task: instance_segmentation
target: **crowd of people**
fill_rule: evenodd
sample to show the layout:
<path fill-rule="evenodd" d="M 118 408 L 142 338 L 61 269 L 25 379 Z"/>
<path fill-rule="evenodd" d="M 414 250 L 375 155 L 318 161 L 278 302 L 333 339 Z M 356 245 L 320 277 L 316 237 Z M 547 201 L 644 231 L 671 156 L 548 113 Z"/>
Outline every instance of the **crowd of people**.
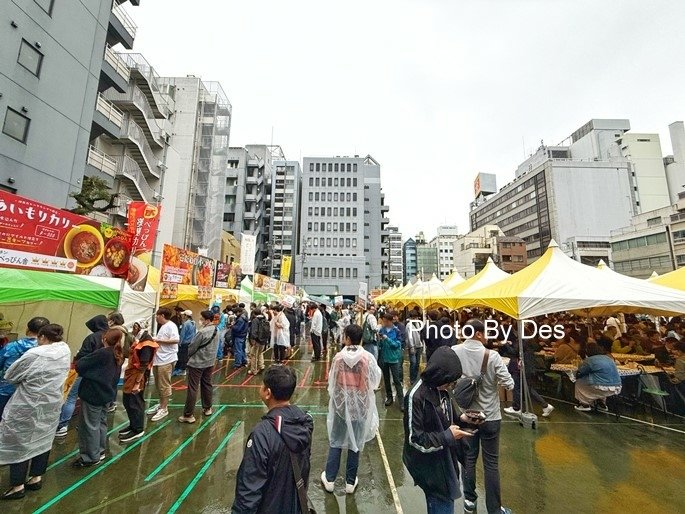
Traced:
<path fill-rule="evenodd" d="M 537 354 L 547 351 L 557 363 L 576 364 L 575 391 L 578 411 L 606 410 L 606 398 L 620 393 L 622 384 L 613 354 L 654 355 L 657 364 L 674 367 L 669 379 L 682 394 L 685 383 L 685 323 L 678 318 L 663 322 L 620 316 L 587 323 L 566 313 L 537 321 L 565 326 L 562 337 L 519 337 L 514 320 L 498 316 L 499 336 L 488 338 L 482 311 L 412 310 L 401 312 L 380 306 L 329 307 L 314 303 L 298 305 L 286 300 L 283 304 L 215 306 L 199 313 L 197 323 L 191 310 L 160 308 L 155 314 L 157 329 L 153 336 L 146 320 L 135 321 L 129 330 L 119 312 L 96 316 L 85 324 L 91 332 L 73 357 L 63 338 L 64 329 L 41 316 L 28 321 L 24 337 L 0 347 L 0 465 L 10 465 L 10 487 L 0 498 L 19 499 L 41 487 L 54 438 L 65 436 L 79 400 L 77 469 L 96 466 L 107 458 L 107 414 L 116 408 L 117 391 L 124 363 L 122 399 L 130 424 L 117 434 L 121 444 L 137 440 L 145 434 L 146 414 L 151 424 L 168 417 L 172 375 L 186 376 L 186 401 L 178 423 L 196 423 L 196 402 L 199 393 L 203 417 L 214 414 L 212 377 L 217 361 L 233 356 L 233 367 L 264 377 L 259 395 L 269 411 L 248 436 L 237 478 L 232 512 L 306 512 L 313 420 L 290 401 L 298 383 L 293 368 L 285 365 L 303 343 L 312 345 L 312 361 L 329 360 L 327 429 L 329 444 L 327 461 L 319 479 L 325 492 L 333 493 L 343 454 L 346 450 L 345 493 L 355 494 L 359 460 L 366 444 L 375 438 L 380 421 L 375 396 L 383 381 L 386 409 L 396 404 L 404 419 L 403 461 L 416 485 L 422 488 L 429 514 L 454 512 L 454 501 L 463 494 L 465 513 L 476 512 L 476 468 L 479 457 L 483 460 L 485 500 L 488 513 L 511 512 L 502 505 L 499 474 L 500 388 L 514 390 L 514 400 L 504 413 L 521 414 L 522 375 L 531 379 Z M 546 418 L 555 409 L 528 382 L 528 391 Z M 472 330 L 465 340 L 439 328 L 459 322 Z M 151 374 L 159 401 L 145 410 L 145 390 Z M 267 347 L 273 347 L 273 364 L 266 368 L 263 355 Z M 409 360 L 409 387 L 405 389 L 404 358 Z M 420 330 L 414 328 L 425 318 Z"/>

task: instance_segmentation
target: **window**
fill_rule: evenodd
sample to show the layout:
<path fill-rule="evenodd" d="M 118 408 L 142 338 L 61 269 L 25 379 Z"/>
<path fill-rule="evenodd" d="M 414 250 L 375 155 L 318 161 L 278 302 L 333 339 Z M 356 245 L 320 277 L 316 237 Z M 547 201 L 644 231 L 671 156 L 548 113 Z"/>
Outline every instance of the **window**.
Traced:
<path fill-rule="evenodd" d="M 314 186 L 314 179 L 315 178 L 311 177 L 309 179 L 309 186 L 312 187 Z"/>
<path fill-rule="evenodd" d="M 310 163 L 310 172 L 313 172 L 314 170 L 314 163 Z"/>
<path fill-rule="evenodd" d="M 339 195 L 338 193 L 334 193 L 334 201 L 338 201 L 339 199 Z"/>
<path fill-rule="evenodd" d="M 331 202 L 333 201 L 333 197 L 331 192 L 330 191 L 327 195 L 328 201 Z"/>
<path fill-rule="evenodd" d="M 315 186 L 319 187 L 320 185 L 320 179 L 317 177 L 315 180 Z"/>
<path fill-rule="evenodd" d="M 345 274 L 346 278 L 350 278 L 351 274 L 351 269 L 349 268 L 345 268 Z"/>
<path fill-rule="evenodd" d="M 319 229 L 319 224 L 320 223 L 316 222 L 314 224 L 314 231 L 318 231 Z"/>
<path fill-rule="evenodd" d="M 316 163 L 316 170 L 317 172 L 320 171 L 320 163 Z"/>
<path fill-rule="evenodd" d="M 314 210 L 314 215 L 317 216 L 319 215 L 319 207 L 315 207 Z"/>
<path fill-rule="evenodd" d="M 329 233 L 332 229 L 331 224 L 332 226 L 331 222 L 327 222 L 327 230 Z"/>
<path fill-rule="evenodd" d="M 346 231 L 349 232 L 351 231 L 351 223 L 346 223 Z"/>
<path fill-rule="evenodd" d="M 339 186 L 339 180 L 340 179 L 336 178 L 334 180 L 334 186 L 337 187 Z M 337 169 L 336 170 L 337 172 Z"/>
<path fill-rule="evenodd" d="M 333 179 L 329 177 L 328 180 L 328 186 L 331 187 L 332 187 L 333 183 Z"/>
<path fill-rule="evenodd" d="M 328 171 L 331 172 L 333 171 L 333 165 L 332 163 L 328 163 Z"/>
<path fill-rule="evenodd" d="M 346 199 L 348 202 L 351 201 L 351 195 L 350 193 L 346 193 Z"/>
<path fill-rule="evenodd" d="M 338 244 L 336 243 L 338 242 L 337 238 L 333 238 L 332 242 L 332 246 L 335 248 L 337 248 Z"/>
<path fill-rule="evenodd" d="M 35 3 L 50 16 L 52 15 L 53 6 L 54 4 L 54 0 L 34 0 Z"/>
<path fill-rule="evenodd" d="M 318 267 L 320 268 L 317 268 L 317 276 L 318 278 L 322 278 L 322 268 Z"/>
<path fill-rule="evenodd" d="M 352 182 L 354 187 L 357 187 L 358 183 L 357 185 L 357 178 L 353 178 Z"/>
<path fill-rule="evenodd" d="M 331 216 L 332 214 L 332 209 L 333 208 L 329 207 L 327 209 L 327 216 Z"/>
<path fill-rule="evenodd" d="M 342 238 L 339 238 L 339 247 L 342 248 L 344 247 L 344 238 L 340 237 Z"/>
<path fill-rule="evenodd" d="M 325 238 L 321 237 L 320 240 L 320 246 L 323 247 L 325 246 Z"/>
<path fill-rule="evenodd" d="M 314 237 L 313 240 L 313 245 L 314 247 L 318 247 L 318 238 Z"/>
<path fill-rule="evenodd" d="M 357 230 L 357 223 L 353 223 L 352 226 L 352 230 L 356 232 Z"/>
<path fill-rule="evenodd" d="M 339 171 L 339 164 L 337 163 L 335 163 L 334 167 L 334 171 L 337 172 Z"/>
<path fill-rule="evenodd" d="M 2 131 L 5 134 L 13 138 L 22 143 L 26 143 L 30 123 L 30 119 L 22 114 L 8 107 L 6 113 L 5 119 Z"/>
<path fill-rule="evenodd" d="M 313 215 L 313 209 L 310 205 L 310 207 L 308 207 L 308 215 L 311 216 Z"/>
<path fill-rule="evenodd" d="M 339 229 L 342 233 L 344 230 L 344 223 L 340 222 L 339 225 Z"/>
<path fill-rule="evenodd" d="M 324 269 L 324 278 L 329 278 L 329 268 L 327 267 L 325 268 Z"/>
<path fill-rule="evenodd" d="M 308 227 L 308 231 L 312 231 L 312 222 L 308 222 L 307 227 Z"/>
<path fill-rule="evenodd" d="M 352 240 L 352 247 L 355 248 L 357 247 L 357 240 L 358 239 L 354 238 Z"/>
<path fill-rule="evenodd" d="M 347 172 L 351 172 L 351 164 L 349 163 L 347 163 L 346 167 Z"/>
<path fill-rule="evenodd" d="M 349 248 L 351 247 L 351 240 L 350 238 L 346 238 L 346 247 Z"/>
<path fill-rule="evenodd" d="M 308 268 L 305 267 L 303 270 L 303 274 L 304 278 L 308 278 L 309 274 L 309 272 Z"/>
<path fill-rule="evenodd" d="M 332 268 L 331 271 L 331 277 L 334 278 L 338 278 L 336 277 L 337 273 L 337 268 Z"/>
<path fill-rule="evenodd" d="M 27 41 L 22 39 L 17 62 L 23 67 L 29 71 L 37 77 L 39 77 L 43 58 L 43 54 L 39 51 Z"/>
<path fill-rule="evenodd" d="M 347 178 L 346 184 L 347 182 L 347 187 L 351 187 L 352 183 L 351 178 Z"/>
<path fill-rule="evenodd" d="M 357 192 L 353 193 L 352 197 L 353 201 L 357 201 L 357 193 L 355 193 Z"/>
<path fill-rule="evenodd" d="M 309 201 L 313 201 L 314 196 L 313 192 L 309 192 Z"/>
<path fill-rule="evenodd" d="M 334 208 L 333 209 L 333 216 L 337 217 L 338 215 L 338 208 L 336 207 Z M 337 196 L 336 199 L 337 201 Z"/>
<path fill-rule="evenodd" d="M 319 201 L 320 199 L 320 194 L 321 193 L 317 192 L 315 194 L 315 201 Z"/>
<path fill-rule="evenodd" d="M 355 268 L 353 268 L 352 271 L 352 278 L 357 278 L 358 276 L 358 270 Z"/>
<path fill-rule="evenodd" d="M 357 208 L 352 208 L 353 216 L 357 216 Z M 348 210 L 348 216 L 349 214 L 349 208 Z"/>
<path fill-rule="evenodd" d="M 357 164 L 355 164 L 357 163 L 353 164 L 353 171 L 356 172 L 357 170 Z"/>

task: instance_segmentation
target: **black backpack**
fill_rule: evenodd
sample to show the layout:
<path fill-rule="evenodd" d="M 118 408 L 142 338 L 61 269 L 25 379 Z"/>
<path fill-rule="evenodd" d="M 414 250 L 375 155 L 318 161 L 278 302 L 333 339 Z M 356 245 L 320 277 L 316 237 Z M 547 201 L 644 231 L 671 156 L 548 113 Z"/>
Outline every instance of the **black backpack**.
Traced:
<path fill-rule="evenodd" d="M 259 317 L 254 319 L 253 323 L 256 322 L 258 323 L 256 330 L 256 339 L 260 344 L 265 345 L 269 345 L 271 337 L 271 332 L 270 325 L 267 319 L 263 317 Z"/>
<path fill-rule="evenodd" d="M 481 366 L 480 375 L 476 377 L 462 377 L 458 379 L 455 388 L 453 392 L 453 396 L 460 408 L 468 410 L 477 398 L 480 385 L 486 372 L 489 359 L 489 352 L 491 351 L 486 348 Z"/>

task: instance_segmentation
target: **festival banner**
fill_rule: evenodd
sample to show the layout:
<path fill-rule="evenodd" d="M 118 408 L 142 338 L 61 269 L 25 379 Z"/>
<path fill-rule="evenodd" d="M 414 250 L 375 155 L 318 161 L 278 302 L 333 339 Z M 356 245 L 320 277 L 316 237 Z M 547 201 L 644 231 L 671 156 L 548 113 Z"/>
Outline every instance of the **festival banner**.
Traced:
<path fill-rule="evenodd" d="M 122 278 L 128 278 L 132 248 L 131 234 L 107 224 L 17 195 L 0 190 L 0 249 L 7 250 L 5 261 L 0 261 L 0 266 L 9 267 L 70 272 L 85 275 Z M 45 257 L 49 258 L 46 264 Z"/>
<path fill-rule="evenodd" d="M 281 294 L 285 295 L 296 296 L 297 291 L 297 287 L 293 284 L 285 282 L 281 282 L 280 293 Z"/>
<path fill-rule="evenodd" d="M 152 252 L 154 248 L 160 217 L 161 207 L 141 202 L 129 202 L 128 207 L 128 228 L 132 236 L 132 250 L 131 265 L 129 269 L 129 282 L 135 291 L 144 291 L 147 281 L 148 268 L 152 260 Z"/>
<path fill-rule="evenodd" d="M 254 275 L 255 271 L 254 263 L 256 251 L 256 235 L 241 233 L 241 255 L 240 259 L 243 273 L 247 275 Z"/>
<path fill-rule="evenodd" d="M 290 255 L 283 255 L 281 259 L 281 267 L 280 278 L 282 282 L 288 282 L 290 278 L 292 258 Z"/>
<path fill-rule="evenodd" d="M 358 300 L 358 304 L 365 308 L 366 308 L 367 304 L 368 296 L 368 284 L 365 282 L 359 282 Z"/>
<path fill-rule="evenodd" d="M 280 281 L 276 279 L 264 275 L 258 274 L 254 274 L 254 290 L 257 291 L 275 294 L 279 293 L 280 285 Z"/>
<path fill-rule="evenodd" d="M 231 264 L 219 261 L 216 264 L 214 287 L 228 289 L 228 281 L 231 269 Z"/>
<path fill-rule="evenodd" d="M 161 281 L 163 285 L 163 293 L 165 287 L 170 284 L 194 285 L 198 287 L 198 299 L 210 299 L 214 282 L 215 260 L 201 256 L 196 253 L 170 245 L 164 244 L 163 251 L 161 273 Z M 169 287 L 169 295 L 165 297 L 170 299 L 177 298 L 173 288 Z"/>

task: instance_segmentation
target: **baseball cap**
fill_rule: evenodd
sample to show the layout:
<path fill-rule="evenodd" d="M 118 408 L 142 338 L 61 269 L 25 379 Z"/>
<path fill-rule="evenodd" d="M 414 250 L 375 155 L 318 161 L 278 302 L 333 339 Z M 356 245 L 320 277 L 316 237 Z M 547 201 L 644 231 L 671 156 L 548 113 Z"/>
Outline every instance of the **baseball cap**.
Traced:
<path fill-rule="evenodd" d="M 181 313 L 187 316 L 192 317 L 193 313 L 191 310 L 186 310 Z"/>

